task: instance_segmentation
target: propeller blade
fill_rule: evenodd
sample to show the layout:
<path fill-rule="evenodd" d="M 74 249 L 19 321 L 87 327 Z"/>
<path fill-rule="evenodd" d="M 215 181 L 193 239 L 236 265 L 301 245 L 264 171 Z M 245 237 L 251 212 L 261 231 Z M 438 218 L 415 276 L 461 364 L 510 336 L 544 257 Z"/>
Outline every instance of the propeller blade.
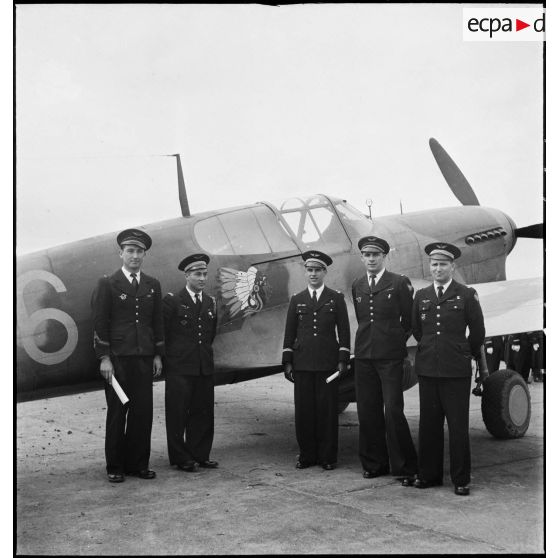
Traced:
<path fill-rule="evenodd" d="M 432 153 L 447 183 L 454 194 L 463 205 L 481 205 L 472 188 L 463 174 L 456 164 L 440 144 L 434 138 L 430 138 L 429 143 Z"/>
<path fill-rule="evenodd" d="M 540 223 L 536 224 L 519 228 L 514 231 L 516 236 L 516 237 L 531 238 L 540 239 L 544 238 L 544 223 Z"/>

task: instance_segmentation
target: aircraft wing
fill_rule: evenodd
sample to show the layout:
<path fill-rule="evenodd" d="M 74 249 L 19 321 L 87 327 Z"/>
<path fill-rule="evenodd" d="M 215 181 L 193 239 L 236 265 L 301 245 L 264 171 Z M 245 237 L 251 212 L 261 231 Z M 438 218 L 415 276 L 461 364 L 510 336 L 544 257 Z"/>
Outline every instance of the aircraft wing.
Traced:
<path fill-rule="evenodd" d="M 542 330 L 544 326 L 543 278 L 535 278 L 510 280 L 469 285 L 477 291 L 482 308 L 485 320 L 486 336 L 502 335 L 522 332 Z"/>

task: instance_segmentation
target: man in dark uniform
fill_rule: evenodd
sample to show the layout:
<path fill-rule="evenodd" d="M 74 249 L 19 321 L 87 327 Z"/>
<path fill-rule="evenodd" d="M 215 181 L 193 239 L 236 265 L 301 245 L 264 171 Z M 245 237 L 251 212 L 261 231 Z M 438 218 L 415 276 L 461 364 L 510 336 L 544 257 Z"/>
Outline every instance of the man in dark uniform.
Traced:
<path fill-rule="evenodd" d="M 533 380 L 536 382 L 543 382 L 545 374 L 545 350 L 544 341 L 545 343 L 544 331 L 537 331 L 529 332 L 529 338 L 532 348 L 532 362 Z"/>
<path fill-rule="evenodd" d="M 469 404 L 471 392 L 472 357 L 478 358 L 485 335 L 484 319 L 476 291 L 453 280 L 454 260 L 462 254 L 457 247 L 447 243 L 437 242 L 425 246 L 425 252 L 430 256 L 430 270 L 434 280 L 433 285 L 417 291 L 413 307 L 413 334 L 418 342 L 415 366 L 419 381 L 420 414 L 419 429 L 419 471 L 414 486 L 420 489 L 443 484 L 444 419 L 447 419 L 449 433 L 450 455 L 450 473 L 456 495 L 468 495 L 471 465 L 469 435 Z M 470 333 L 466 337 L 467 327 Z"/>
<path fill-rule="evenodd" d="M 403 362 L 407 354 L 406 343 L 411 333 L 411 315 L 413 296 L 413 287 L 406 276 L 389 272 L 385 268 L 385 259 L 390 249 L 388 242 L 376 236 L 368 236 L 360 239 L 358 245 L 367 273 L 352 284 L 352 295 L 358 326 L 355 342 L 355 383 L 357 407 L 359 422 L 359 454 L 365 478 L 373 478 L 391 473 L 399 477 L 413 479 L 417 469 L 417 456 L 404 412 L 403 381 Z"/>
<path fill-rule="evenodd" d="M 105 390 L 107 409 L 105 450 L 109 482 L 123 482 L 125 474 L 136 475 L 143 479 L 153 479 L 157 475 L 149 468 L 150 446 L 153 410 L 152 393 L 152 377 L 160 376 L 162 368 L 161 357 L 164 353 L 164 336 L 160 285 L 158 280 L 140 271 L 146 252 L 151 246 L 152 240 L 145 232 L 137 229 L 127 229 L 117 236 L 123 266 L 111 276 L 100 279 L 93 297 L 94 325 L 94 343 L 96 354 L 100 361 L 100 373 L 106 381 Z M 128 403 L 123 405 L 111 385 L 114 376 L 129 399 Z"/>
<path fill-rule="evenodd" d="M 165 412 L 168 450 L 170 463 L 182 471 L 195 472 L 198 466 L 205 468 L 216 468 L 218 463 L 209 459 L 214 435 L 214 365 L 212 344 L 216 336 L 217 316 L 215 299 L 203 292 L 207 277 L 207 265 L 210 260 L 206 254 L 194 254 L 183 259 L 177 268 L 185 273 L 186 286 L 176 293 L 168 293 L 163 300 L 163 308 L 166 344 L 165 371 L 166 376 L 165 393 Z"/>
<path fill-rule="evenodd" d="M 504 341 L 502 336 L 496 336 L 492 337 L 487 337 L 484 342 L 485 355 L 489 374 L 499 370 L 501 361 L 504 360 Z"/>
<path fill-rule="evenodd" d="M 324 286 L 324 279 L 332 259 L 327 255 L 315 249 L 302 254 L 309 287 L 291 297 L 286 321 L 282 361 L 285 367 L 285 377 L 294 383 L 295 422 L 296 436 L 300 451 L 296 465 L 299 470 L 320 463 L 325 470 L 332 470 L 336 467 L 338 444 L 338 380 L 334 379 L 329 382 L 325 380 L 337 370 L 342 374 L 346 371 L 350 356 L 350 328 L 347 309 L 343 294 Z"/>
<path fill-rule="evenodd" d="M 507 336 L 507 368 L 518 372 L 527 383 L 529 381 L 529 377 L 531 366 L 531 345 L 528 333 L 524 332 Z"/>

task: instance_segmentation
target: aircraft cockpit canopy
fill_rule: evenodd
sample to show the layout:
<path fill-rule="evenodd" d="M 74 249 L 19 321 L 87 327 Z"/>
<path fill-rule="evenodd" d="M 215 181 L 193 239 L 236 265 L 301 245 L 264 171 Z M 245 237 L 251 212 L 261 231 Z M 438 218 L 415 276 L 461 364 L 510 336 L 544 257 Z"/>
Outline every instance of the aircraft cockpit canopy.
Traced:
<path fill-rule="evenodd" d="M 211 254 L 220 255 L 288 254 L 314 248 L 336 253 L 350 251 L 351 247 L 350 237 L 361 236 L 370 233 L 371 223 L 364 215 L 344 201 L 337 198 L 329 198 L 323 195 L 314 195 L 306 198 L 293 197 L 278 203 L 262 202 L 254 206 L 236 209 L 215 215 L 196 223 L 194 229 L 196 239 L 202 249 Z"/>

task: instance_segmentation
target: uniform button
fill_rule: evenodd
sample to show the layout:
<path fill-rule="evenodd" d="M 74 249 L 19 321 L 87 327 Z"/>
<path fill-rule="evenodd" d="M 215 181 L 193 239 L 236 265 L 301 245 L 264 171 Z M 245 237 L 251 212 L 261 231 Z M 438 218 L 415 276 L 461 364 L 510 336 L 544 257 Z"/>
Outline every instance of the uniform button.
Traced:
<path fill-rule="evenodd" d="M 136 323 L 139 323 L 139 320 L 136 320 Z"/>
<path fill-rule="evenodd" d="M 200 323 L 198 327 L 201 328 L 202 326 Z"/>
<path fill-rule="evenodd" d="M 369 321 L 373 322 L 375 320 L 372 319 Z"/>
<path fill-rule="evenodd" d="M 436 325 L 439 326 L 440 326 L 440 324 L 438 321 Z"/>
<path fill-rule="evenodd" d="M 313 315 L 316 316 L 317 314 L 317 312 L 314 312 Z"/>
<path fill-rule="evenodd" d="M 435 332 L 438 334 L 436 335 L 440 335 L 440 332 L 439 331 Z"/>
<path fill-rule="evenodd" d="M 313 321 L 316 322 L 317 322 L 317 320 L 315 317 Z"/>
<path fill-rule="evenodd" d="M 201 321 L 201 317 L 199 317 L 198 320 Z"/>
<path fill-rule="evenodd" d="M 199 343 L 200 344 L 203 342 L 200 340 Z"/>
<path fill-rule="evenodd" d="M 134 300 L 138 301 L 140 299 L 137 298 Z"/>
<path fill-rule="evenodd" d="M 317 336 L 317 333 L 312 334 L 315 336 Z"/>
<path fill-rule="evenodd" d="M 437 314 L 436 317 L 440 317 L 440 314 Z"/>
<path fill-rule="evenodd" d="M 435 307 L 439 310 L 440 308 L 440 306 Z"/>

